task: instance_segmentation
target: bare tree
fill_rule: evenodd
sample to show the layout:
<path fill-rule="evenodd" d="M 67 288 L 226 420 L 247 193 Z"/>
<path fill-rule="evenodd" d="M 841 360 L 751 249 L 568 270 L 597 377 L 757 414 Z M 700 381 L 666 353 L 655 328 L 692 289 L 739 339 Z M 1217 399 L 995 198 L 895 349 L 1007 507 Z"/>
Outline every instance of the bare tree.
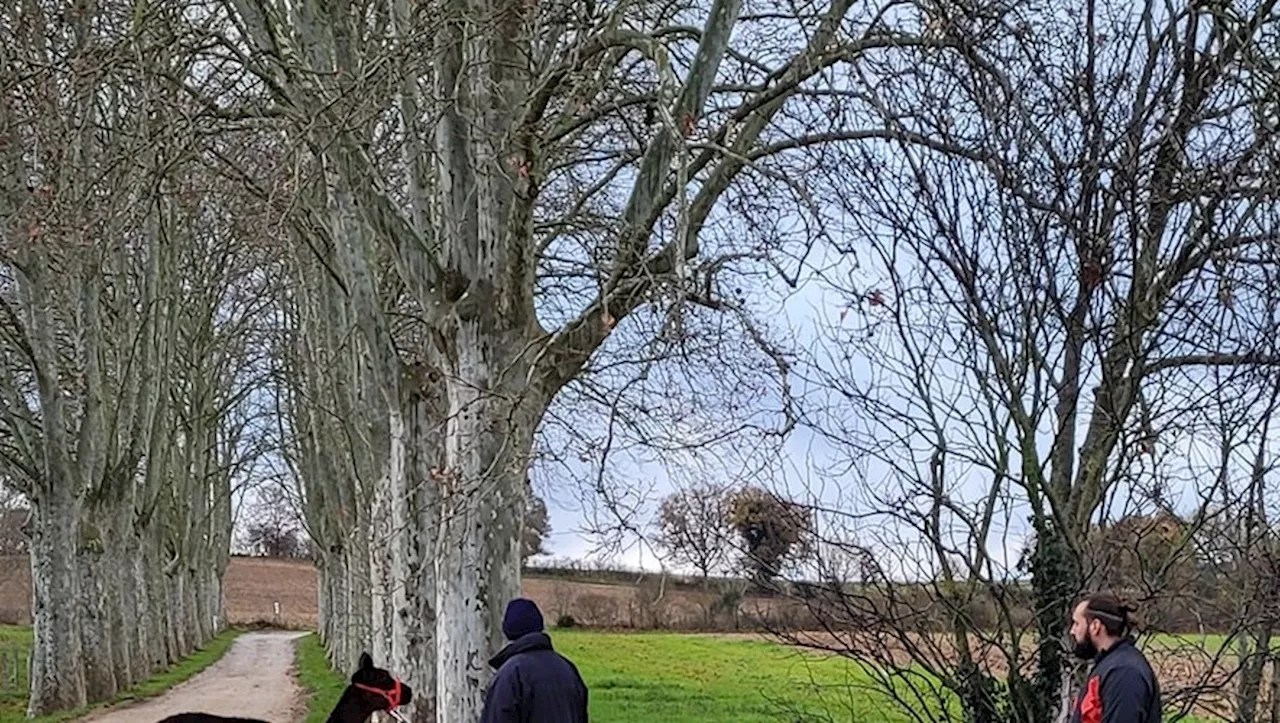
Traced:
<path fill-rule="evenodd" d="M 386 658 L 386 635 L 376 636 L 383 648 L 374 645 L 374 584 L 381 581 L 385 604 L 385 581 L 374 577 L 385 563 L 386 545 L 373 530 L 372 517 L 376 511 L 372 503 L 380 465 L 389 444 L 383 406 L 376 396 L 370 400 L 370 372 L 356 335 L 352 315 L 335 278 L 324 270 L 329 257 L 317 258 L 304 243 L 297 243 L 285 271 L 294 282 L 281 295 L 282 310 L 278 351 L 278 385 L 282 446 L 299 488 L 302 509 L 320 572 L 322 633 L 336 664 L 345 666 L 354 662 L 363 649 Z"/>
<path fill-rule="evenodd" d="M 301 558 L 310 556 L 310 547 L 303 528 L 298 511 L 284 488 L 278 485 L 272 485 L 259 488 L 249 513 L 244 533 L 245 543 L 257 554 L 269 557 Z"/>
<path fill-rule="evenodd" d="M 1270 521 L 1275 516 L 1274 497 L 1269 491 L 1268 481 L 1276 466 L 1269 451 L 1274 442 L 1273 424 L 1280 392 L 1274 373 L 1258 374 L 1254 384 L 1265 392 L 1260 419 L 1243 445 L 1249 472 L 1234 485 L 1224 485 L 1216 504 L 1218 514 L 1206 522 L 1196 540 L 1195 551 L 1201 574 L 1211 578 L 1191 592 L 1216 603 L 1213 609 L 1221 618 L 1239 622 L 1234 651 L 1239 670 L 1233 700 L 1224 700 L 1222 708 L 1233 713 L 1237 723 L 1252 723 L 1259 720 L 1280 721 L 1280 692 L 1276 688 L 1276 660 L 1273 639 L 1280 621 L 1280 550 L 1277 546 L 1276 529 Z M 1266 667 L 1272 667 L 1271 685 L 1264 687 Z M 1231 627 L 1220 623 L 1218 629 Z"/>
<path fill-rule="evenodd" d="M 864 70 L 878 79 L 847 111 L 874 115 L 886 140 L 853 147 L 826 177 L 827 197 L 840 199 L 861 250 L 857 272 L 826 277 L 850 304 L 814 371 L 831 393 L 811 399 L 813 418 L 861 479 L 830 505 L 849 523 L 844 542 L 873 548 L 879 561 L 860 596 L 834 585 L 826 619 L 868 631 L 839 649 L 886 665 L 898 678 L 884 682 L 918 720 L 939 716 L 941 700 L 959 699 L 969 720 L 1051 721 L 1066 711 L 1074 671 L 1063 639 L 1072 603 L 1094 584 L 1089 538 L 1097 526 L 1133 514 L 1149 516 L 1185 494 L 1169 551 L 1190 545 L 1226 482 L 1242 477 L 1241 442 L 1264 415 L 1265 397 L 1247 385 L 1252 368 L 1274 364 L 1277 176 L 1272 56 L 1279 20 L 1272 2 L 1249 3 L 1226 14 L 1198 5 L 1102 3 L 1077 6 L 929 4 L 920 15 L 926 33 L 956 40 L 961 53 L 923 49 Z M 1016 548 L 1024 519 L 1030 598 L 1022 600 Z M 978 622 L 972 610 L 984 600 L 997 612 L 990 628 Z M 895 662 L 905 656 L 918 666 L 913 673 Z"/>
<path fill-rule="evenodd" d="M 671 493 L 661 503 L 658 514 L 659 543 L 676 563 L 690 565 L 699 572 L 704 582 L 714 573 L 724 568 L 734 547 L 732 537 L 734 532 L 730 522 L 728 490 L 709 484 L 703 484 Z"/>

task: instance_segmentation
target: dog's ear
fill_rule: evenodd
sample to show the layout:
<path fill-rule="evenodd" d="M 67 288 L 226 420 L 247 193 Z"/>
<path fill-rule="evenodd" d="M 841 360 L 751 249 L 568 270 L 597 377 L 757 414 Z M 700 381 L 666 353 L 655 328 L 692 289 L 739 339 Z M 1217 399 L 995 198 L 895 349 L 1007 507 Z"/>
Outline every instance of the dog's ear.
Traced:
<path fill-rule="evenodd" d="M 374 669 L 374 664 L 372 659 L 368 652 L 362 652 L 359 662 L 359 668 L 363 671 L 369 671 Z"/>

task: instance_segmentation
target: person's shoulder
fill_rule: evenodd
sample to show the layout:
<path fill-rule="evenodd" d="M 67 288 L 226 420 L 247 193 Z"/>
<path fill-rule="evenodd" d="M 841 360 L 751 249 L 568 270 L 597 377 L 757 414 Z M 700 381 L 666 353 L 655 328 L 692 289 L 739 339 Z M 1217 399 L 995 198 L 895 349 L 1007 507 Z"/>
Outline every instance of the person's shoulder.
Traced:
<path fill-rule="evenodd" d="M 1154 676 L 1153 669 L 1143 652 L 1135 645 L 1130 644 L 1116 651 L 1114 655 L 1108 656 L 1106 670 L 1098 671 L 1104 678 L 1126 678 L 1133 677 L 1150 678 Z"/>
<path fill-rule="evenodd" d="M 513 653 L 497 668 L 496 675 L 501 676 L 505 674 L 511 674 L 515 671 L 517 671 L 526 664 L 527 660 L 531 653 L 528 651 Z"/>
<path fill-rule="evenodd" d="M 1130 644 L 1127 648 L 1128 655 L 1126 659 L 1127 663 L 1149 671 L 1151 668 L 1149 661 L 1145 653 L 1135 644 Z"/>

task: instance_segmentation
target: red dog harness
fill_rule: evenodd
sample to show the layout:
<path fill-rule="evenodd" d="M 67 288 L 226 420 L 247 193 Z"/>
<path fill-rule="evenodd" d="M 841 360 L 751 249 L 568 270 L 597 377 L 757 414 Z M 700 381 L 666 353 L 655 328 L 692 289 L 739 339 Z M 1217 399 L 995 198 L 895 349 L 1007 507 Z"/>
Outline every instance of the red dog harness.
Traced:
<path fill-rule="evenodd" d="M 393 688 L 389 690 L 357 683 L 352 684 L 355 688 L 378 695 L 388 701 L 388 712 L 393 712 L 401 706 L 402 690 L 402 684 L 399 679 L 395 679 Z"/>

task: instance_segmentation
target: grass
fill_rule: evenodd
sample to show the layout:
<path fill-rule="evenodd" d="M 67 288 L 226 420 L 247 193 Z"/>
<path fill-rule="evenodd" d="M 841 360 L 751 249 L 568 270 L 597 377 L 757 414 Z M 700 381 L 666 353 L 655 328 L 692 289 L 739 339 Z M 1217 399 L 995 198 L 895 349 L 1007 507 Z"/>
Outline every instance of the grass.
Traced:
<path fill-rule="evenodd" d="M 0 721 L 16 720 L 13 715 L 22 716 L 25 712 L 27 697 L 26 689 L 28 684 L 27 661 L 33 642 L 32 630 L 28 627 L 0 626 Z"/>
<path fill-rule="evenodd" d="M 81 709 L 33 719 L 25 718 L 27 695 L 26 689 L 0 691 L 0 723 L 16 723 L 21 720 L 30 723 L 59 723 L 81 717 L 90 712 L 99 708 L 153 698 L 204 670 L 223 656 L 241 631 L 232 629 L 221 633 L 192 655 L 121 694 L 112 700 Z M 16 651 L 22 654 L 29 650 L 32 644 L 31 628 L 0 626 L 0 653 Z M 25 672 L 22 679 L 25 683 Z"/>
<path fill-rule="evenodd" d="M 301 638 L 297 641 L 295 658 L 299 682 L 308 695 L 308 709 L 306 723 L 324 723 L 346 688 L 346 679 L 331 668 L 324 648 L 318 636 L 314 633 Z"/>
<path fill-rule="evenodd" d="M 555 647 L 575 662 L 589 686 L 591 719 L 615 723 L 669 722 L 674 723 L 754 723 L 817 720 L 901 722 L 907 718 L 890 706 L 883 695 L 867 688 L 871 681 L 862 670 L 845 659 L 811 655 L 773 643 L 665 633 L 606 633 L 572 630 L 551 631 Z"/>
<path fill-rule="evenodd" d="M 1197 651 L 1197 653 L 1215 654 L 1223 652 L 1228 643 L 1227 636 L 1220 634 L 1166 634 L 1160 633 L 1139 640 L 1139 645 L 1148 650 L 1181 651 Z"/>

